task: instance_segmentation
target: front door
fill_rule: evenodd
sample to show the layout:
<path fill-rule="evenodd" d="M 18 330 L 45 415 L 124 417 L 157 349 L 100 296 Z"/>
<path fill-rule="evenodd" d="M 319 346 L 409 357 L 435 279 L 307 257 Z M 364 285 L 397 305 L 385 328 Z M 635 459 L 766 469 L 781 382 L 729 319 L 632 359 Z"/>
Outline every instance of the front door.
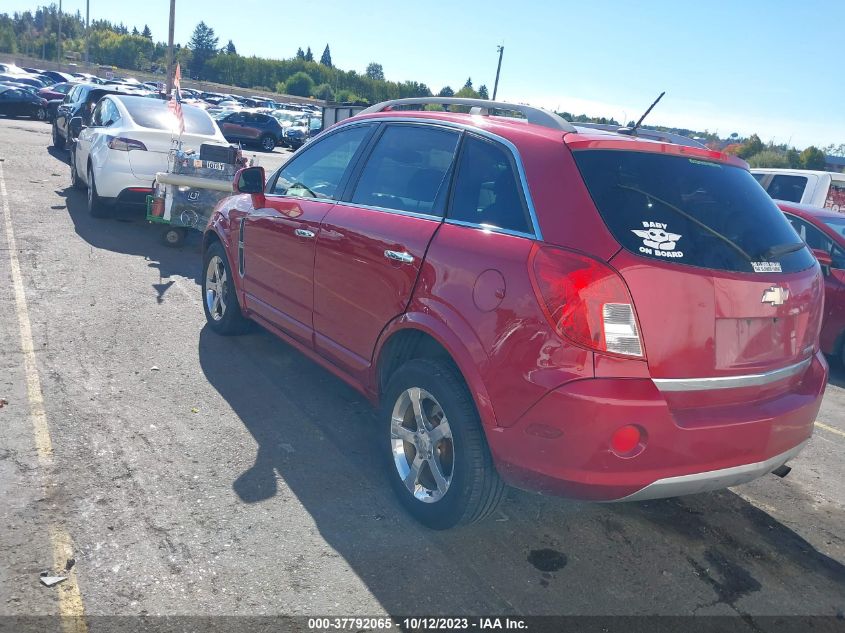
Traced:
<path fill-rule="evenodd" d="M 396 123 L 386 125 L 365 162 L 347 199 L 333 207 L 324 220 L 317 243 L 314 316 L 315 342 L 318 351 L 352 372 L 362 371 L 370 364 L 374 347 L 381 332 L 392 319 L 404 312 L 409 302 L 430 241 L 442 222 L 449 177 L 460 135 L 457 131 L 443 127 Z"/>
<path fill-rule="evenodd" d="M 268 185 L 264 208 L 254 209 L 243 219 L 243 281 L 247 308 L 306 344 L 312 345 L 313 274 L 315 246 L 322 220 L 335 204 L 335 198 L 340 195 L 351 165 L 373 129 L 374 125 L 358 125 L 342 129 L 321 139 L 280 169 Z"/>

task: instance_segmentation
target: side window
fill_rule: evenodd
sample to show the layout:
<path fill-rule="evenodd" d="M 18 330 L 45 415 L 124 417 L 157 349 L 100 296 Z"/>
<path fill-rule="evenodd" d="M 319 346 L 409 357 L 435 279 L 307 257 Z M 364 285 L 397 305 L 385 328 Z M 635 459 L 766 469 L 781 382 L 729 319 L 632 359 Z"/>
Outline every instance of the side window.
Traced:
<path fill-rule="evenodd" d="M 371 132 L 372 126 L 360 125 L 341 130 L 309 146 L 298 156 L 283 167 L 268 194 L 326 199 L 336 199 L 341 181 L 358 149 Z"/>
<path fill-rule="evenodd" d="M 106 112 L 108 100 L 101 100 L 96 106 L 93 111 L 91 119 L 92 126 L 98 127 L 103 126 L 107 119 Z"/>
<path fill-rule="evenodd" d="M 439 194 L 445 191 L 447 176 L 453 161 L 460 133 L 440 128 L 406 125 L 388 125 L 368 158 L 354 191 L 351 202 L 363 205 L 427 214 L 442 215 L 442 204 L 437 208 Z"/>
<path fill-rule="evenodd" d="M 798 203 L 800 202 L 807 184 L 807 178 L 803 176 L 781 175 L 775 175 L 767 188 L 768 193 L 774 199 Z"/>
<path fill-rule="evenodd" d="M 240 113 L 235 113 L 224 119 L 225 122 L 232 123 L 243 123 L 245 120 L 245 116 Z"/>
<path fill-rule="evenodd" d="M 832 254 L 835 247 L 833 241 L 817 228 L 804 220 L 790 215 L 786 216 L 801 238 L 812 249 L 818 249 Z"/>
<path fill-rule="evenodd" d="M 111 125 L 118 122 L 120 119 L 120 114 L 114 103 L 110 100 L 103 100 L 103 125 Z"/>
<path fill-rule="evenodd" d="M 448 215 L 450 219 L 527 233 L 533 233 L 510 153 L 499 144 L 468 135 L 463 146 L 457 172 L 451 206 Z"/>

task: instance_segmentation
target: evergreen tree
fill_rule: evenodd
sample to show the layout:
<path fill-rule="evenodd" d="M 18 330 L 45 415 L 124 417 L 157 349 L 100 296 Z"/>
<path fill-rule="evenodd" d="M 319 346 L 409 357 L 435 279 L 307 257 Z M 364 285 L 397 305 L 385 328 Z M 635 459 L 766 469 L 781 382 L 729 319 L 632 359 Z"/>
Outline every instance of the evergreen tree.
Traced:
<path fill-rule="evenodd" d="M 455 93 L 451 87 L 447 85 L 439 92 L 437 96 L 444 97 L 453 97 Z"/>
<path fill-rule="evenodd" d="M 330 50 L 329 45 L 327 44 L 322 55 L 319 63 L 328 67 L 333 67 Z"/>
<path fill-rule="evenodd" d="M 306 59 L 305 58 L 305 54 L 302 48 L 300 47 L 299 47 L 296 54 L 296 58 L 302 60 Z"/>
<path fill-rule="evenodd" d="M 236 48 L 231 39 L 230 39 L 227 44 L 225 48 L 225 50 L 226 54 L 233 55 L 237 54 Z"/>
<path fill-rule="evenodd" d="M 152 36 L 150 28 L 145 24 L 142 32 L 141 35 L 146 38 L 152 40 Z"/>
<path fill-rule="evenodd" d="M 465 89 L 473 90 L 473 86 L 471 78 L 472 77 L 468 78 L 464 86 L 462 87 Z"/>
<path fill-rule="evenodd" d="M 140 34 L 137 28 L 133 26 L 133 28 L 131 34 L 134 36 L 139 36 Z"/>
<path fill-rule="evenodd" d="M 479 98 L 487 100 L 489 99 L 489 94 L 486 85 L 481 85 L 478 90 L 478 92 Z"/>
<path fill-rule="evenodd" d="M 308 62 L 312 62 L 314 61 L 314 57 L 312 52 L 310 48 L 310 46 L 308 46 L 304 57 L 304 60 Z"/>
<path fill-rule="evenodd" d="M 215 34 L 213 29 L 201 21 L 196 27 L 191 38 L 188 43 L 188 47 L 192 53 L 191 69 L 193 75 L 199 77 L 203 71 L 206 62 L 217 54 L 218 50 L 218 38 Z"/>

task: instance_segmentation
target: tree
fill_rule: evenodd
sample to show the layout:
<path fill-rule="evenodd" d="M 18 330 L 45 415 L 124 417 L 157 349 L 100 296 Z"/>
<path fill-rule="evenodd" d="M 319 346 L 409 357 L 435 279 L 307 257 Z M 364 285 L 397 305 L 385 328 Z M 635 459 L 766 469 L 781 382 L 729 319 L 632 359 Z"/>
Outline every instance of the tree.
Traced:
<path fill-rule="evenodd" d="M 471 78 L 472 77 L 468 78 L 464 86 L 463 87 L 464 89 L 468 89 L 473 90 L 473 86 Z"/>
<path fill-rule="evenodd" d="M 133 28 L 131 34 L 134 36 L 139 36 L 140 34 L 137 28 L 133 26 Z"/>
<path fill-rule="evenodd" d="M 304 60 L 305 58 L 305 54 L 302 48 L 300 46 L 297 50 L 296 57 L 297 59 Z"/>
<path fill-rule="evenodd" d="M 203 72 L 206 62 L 217 54 L 218 48 L 218 38 L 215 34 L 213 29 L 201 21 L 196 27 L 191 38 L 188 43 L 188 47 L 192 52 L 192 75 L 199 77 Z"/>
<path fill-rule="evenodd" d="M 232 40 L 230 39 L 227 44 L 224 50 L 226 54 L 231 55 L 236 55 L 237 51 L 235 46 Z"/>
<path fill-rule="evenodd" d="M 367 66 L 365 74 L 368 78 L 373 80 L 380 81 L 384 81 L 385 78 L 382 65 L 378 63 L 372 62 Z"/>
<path fill-rule="evenodd" d="M 334 98 L 334 93 L 330 85 L 326 83 L 324 83 L 314 88 L 313 95 L 317 98 L 327 101 L 332 101 Z"/>
<path fill-rule="evenodd" d="M 304 57 L 304 60 L 308 62 L 312 62 L 314 61 L 314 57 L 312 52 L 310 48 L 310 46 L 308 46 Z"/>
<path fill-rule="evenodd" d="M 800 168 L 801 163 L 800 154 L 794 147 L 789 149 L 786 153 L 786 157 L 790 168 Z"/>
<path fill-rule="evenodd" d="M 437 96 L 444 97 L 453 97 L 455 93 L 454 92 L 451 88 L 451 87 L 447 85 L 443 88 L 441 90 L 437 95 Z"/>
<path fill-rule="evenodd" d="M 741 158 L 746 159 L 762 152 L 765 148 L 761 140 L 757 134 L 752 134 L 741 146 L 737 154 Z"/>
<path fill-rule="evenodd" d="M 141 35 L 146 38 L 152 40 L 152 34 L 150 29 L 148 25 L 146 24 L 145 24 L 143 29 Z"/>
<path fill-rule="evenodd" d="M 486 85 L 481 85 L 478 90 L 478 92 L 479 98 L 487 100 L 489 99 L 489 94 Z"/>
<path fill-rule="evenodd" d="M 800 157 L 800 161 L 802 168 L 812 170 L 824 170 L 826 163 L 826 158 L 824 152 L 814 146 L 810 146 L 801 152 Z"/>
<path fill-rule="evenodd" d="M 333 67 L 329 45 L 327 44 L 322 55 L 319 63 L 330 68 Z"/>
<path fill-rule="evenodd" d="M 285 93 L 293 95 L 307 97 L 311 96 L 314 92 L 314 80 L 306 73 L 301 71 L 292 75 L 285 83 Z"/>
<path fill-rule="evenodd" d="M 790 167 L 789 161 L 785 153 L 782 153 L 774 149 L 766 149 L 746 159 L 751 167 L 782 168 L 786 168 Z"/>

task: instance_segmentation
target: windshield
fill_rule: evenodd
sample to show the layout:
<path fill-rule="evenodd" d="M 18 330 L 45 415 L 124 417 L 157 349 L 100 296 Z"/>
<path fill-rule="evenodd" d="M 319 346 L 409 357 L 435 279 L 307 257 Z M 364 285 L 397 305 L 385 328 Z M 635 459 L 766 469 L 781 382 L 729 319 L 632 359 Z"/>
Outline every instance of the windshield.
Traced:
<path fill-rule="evenodd" d="M 609 150 L 584 150 L 574 153 L 575 159 L 599 212 L 616 239 L 628 250 L 644 257 L 705 268 L 738 272 L 793 272 L 813 266 L 813 258 L 783 215 L 760 187 L 750 173 L 742 168 L 703 160 L 652 153 Z"/>
<path fill-rule="evenodd" d="M 170 110 L 165 102 L 148 99 L 141 97 L 121 99 L 135 123 L 142 127 L 163 130 L 171 130 L 176 129 L 177 125 L 175 116 Z M 202 109 L 183 104 L 182 109 L 184 117 L 186 133 L 211 136 L 216 134 L 216 127 L 208 114 Z"/>
<path fill-rule="evenodd" d="M 825 218 L 823 221 L 827 226 L 835 231 L 841 237 L 845 238 L 845 215 L 841 218 Z"/>

